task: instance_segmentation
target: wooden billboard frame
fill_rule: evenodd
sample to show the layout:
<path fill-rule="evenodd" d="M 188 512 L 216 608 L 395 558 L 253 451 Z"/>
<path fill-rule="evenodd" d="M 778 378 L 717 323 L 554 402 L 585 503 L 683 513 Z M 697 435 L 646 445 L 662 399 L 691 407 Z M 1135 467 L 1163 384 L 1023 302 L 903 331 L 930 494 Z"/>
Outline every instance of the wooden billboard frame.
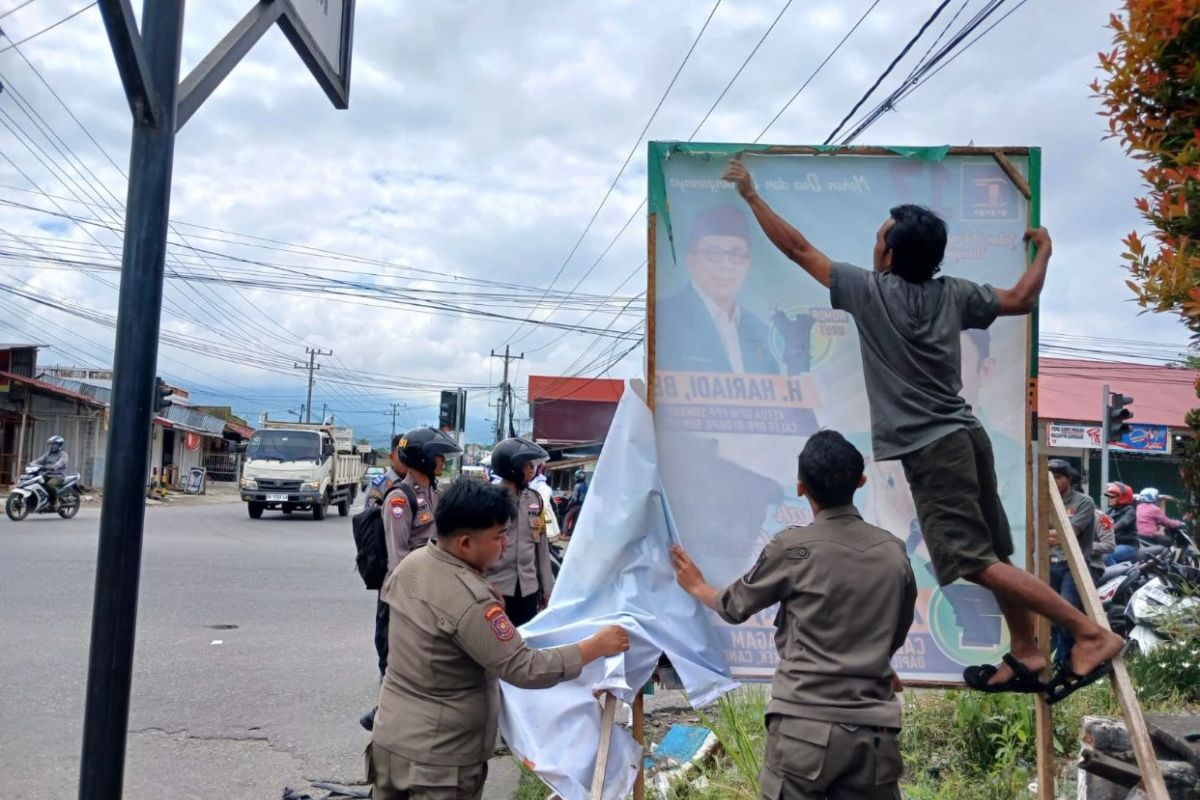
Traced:
<path fill-rule="evenodd" d="M 989 156 L 995 161 L 1025 200 L 1029 227 L 1040 225 L 1041 149 L 1022 146 L 913 148 L 870 146 L 768 146 L 725 144 L 720 145 L 671 142 L 650 142 L 648 150 L 648 256 L 647 263 L 645 371 L 648 407 L 655 411 L 656 347 L 657 230 L 659 209 L 666 208 L 663 162 L 672 152 L 697 153 L 731 158 L 745 154 L 773 156 L 802 155 L 817 157 L 857 156 L 898 158 L 937 153 L 937 161 L 949 156 Z M 1048 522 L 1052 510 L 1042 491 L 1036 491 L 1034 466 L 1039 460 L 1037 412 L 1039 311 L 1037 306 L 1027 318 L 1025 445 L 1025 490 L 1026 528 L 1025 569 L 1046 582 L 1049 575 L 1049 548 L 1045 540 L 1047 524 L 1034 525 L 1035 520 Z M 1038 790 L 1039 798 L 1054 798 L 1054 772 L 1053 720 L 1050 708 L 1039 694 L 1035 702 Z M 959 689 L 965 686 L 961 681 L 914 680 L 906 683 L 914 688 Z M 1044 652 L 1049 653 L 1049 622 L 1042 618 L 1037 630 L 1039 644 Z M 1012 161 L 1011 157 L 1028 158 L 1028 176 L 1022 174 Z M 1026 247 L 1027 265 L 1032 258 L 1032 247 Z"/>

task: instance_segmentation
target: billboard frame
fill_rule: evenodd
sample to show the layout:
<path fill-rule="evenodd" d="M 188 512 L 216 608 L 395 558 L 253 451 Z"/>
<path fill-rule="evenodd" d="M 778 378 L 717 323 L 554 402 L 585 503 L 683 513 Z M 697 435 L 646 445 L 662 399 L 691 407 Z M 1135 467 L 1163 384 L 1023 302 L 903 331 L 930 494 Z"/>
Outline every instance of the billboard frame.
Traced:
<path fill-rule="evenodd" d="M 650 141 L 648 145 L 647 239 L 648 243 L 646 305 L 645 379 L 648 389 L 647 402 L 652 414 L 655 410 L 656 349 L 656 294 L 658 221 L 663 218 L 668 237 L 672 237 L 664 165 L 675 154 L 699 155 L 729 159 L 746 154 L 785 156 L 837 157 L 842 156 L 901 158 L 937 163 L 949 156 L 989 156 L 994 160 L 1026 201 L 1029 227 L 1040 226 L 1041 148 L 1025 146 L 869 146 L 771 145 Z M 1033 466 L 1039 458 L 1037 407 L 1039 302 L 1026 319 L 1027 350 L 1026 369 L 1027 382 L 1025 428 L 1026 570 L 1043 580 L 1048 578 L 1048 546 L 1034 526 L 1034 520 L 1043 518 L 1040 492 L 1035 492 Z M 961 689 L 966 685 L 960 681 L 924 680 L 906 680 L 906 685 L 918 688 Z M 1048 623 L 1043 619 L 1038 629 L 1039 643 L 1048 651 Z M 1012 161 L 1011 157 L 1028 158 L 1028 176 L 1023 175 Z M 742 677 L 737 679 L 750 682 L 765 682 L 769 677 Z M 1033 249 L 1026 245 L 1026 265 L 1032 261 Z M 1038 712 L 1043 711 L 1044 703 L 1038 702 Z"/>

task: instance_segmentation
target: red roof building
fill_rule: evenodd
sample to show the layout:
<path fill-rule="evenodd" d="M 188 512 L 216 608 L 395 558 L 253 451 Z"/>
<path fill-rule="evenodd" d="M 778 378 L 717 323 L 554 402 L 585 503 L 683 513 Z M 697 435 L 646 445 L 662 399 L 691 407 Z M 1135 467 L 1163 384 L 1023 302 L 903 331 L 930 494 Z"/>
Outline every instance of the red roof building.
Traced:
<path fill-rule="evenodd" d="M 533 439 L 544 444 L 568 444 L 604 441 L 626 382 L 618 379 L 529 376 L 528 393 L 533 423 Z"/>
<path fill-rule="evenodd" d="M 1200 372 L 1182 368 L 1115 362 L 1084 361 L 1044 357 L 1039 360 L 1038 411 L 1043 420 L 1100 421 L 1104 384 L 1112 391 L 1134 397 L 1132 422 L 1183 428 L 1186 413 L 1200 405 L 1195 386 Z"/>

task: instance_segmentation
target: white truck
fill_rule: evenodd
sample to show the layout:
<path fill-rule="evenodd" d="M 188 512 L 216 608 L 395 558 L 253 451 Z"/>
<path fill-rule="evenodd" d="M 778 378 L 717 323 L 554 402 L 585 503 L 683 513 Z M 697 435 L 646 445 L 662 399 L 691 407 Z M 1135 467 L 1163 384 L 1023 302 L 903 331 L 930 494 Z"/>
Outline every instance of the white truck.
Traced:
<path fill-rule="evenodd" d="M 365 465 L 355 445 L 352 429 L 328 424 L 309 424 L 266 421 L 246 445 L 240 484 L 241 499 L 246 503 L 250 518 L 259 520 L 266 509 L 280 509 L 285 515 L 297 510 L 310 510 L 315 521 L 324 519 L 331 505 L 337 505 L 340 516 L 347 516 L 358 492 Z"/>

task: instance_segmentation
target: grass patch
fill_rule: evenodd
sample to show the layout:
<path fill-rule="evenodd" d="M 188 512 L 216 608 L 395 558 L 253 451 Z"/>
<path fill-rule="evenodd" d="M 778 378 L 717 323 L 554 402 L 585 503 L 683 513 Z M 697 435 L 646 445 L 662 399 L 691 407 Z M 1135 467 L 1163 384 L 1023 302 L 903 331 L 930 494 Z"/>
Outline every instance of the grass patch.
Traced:
<path fill-rule="evenodd" d="M 545 800 L 551 793 L 549 787 L 524 765 L 520 763 L 521 779 L 513 800 Z"/>

